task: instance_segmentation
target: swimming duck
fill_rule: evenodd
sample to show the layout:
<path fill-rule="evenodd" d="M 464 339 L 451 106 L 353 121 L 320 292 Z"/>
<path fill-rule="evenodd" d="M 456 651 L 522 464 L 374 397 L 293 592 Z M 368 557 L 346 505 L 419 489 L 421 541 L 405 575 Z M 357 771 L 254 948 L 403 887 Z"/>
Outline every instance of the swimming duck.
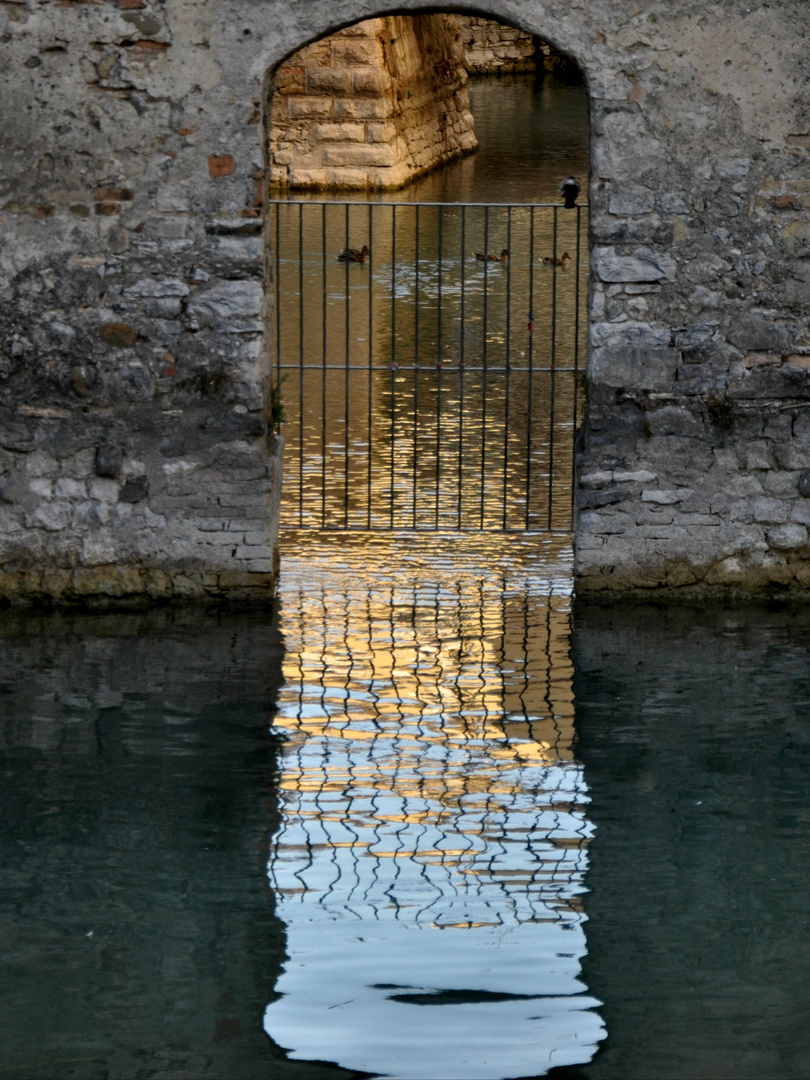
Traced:
<path fill-rule="evenodd" d="M 336 257 L 338 261 L 347 262 L 354 262 L 363 263 L 368 255 L 370 255 L 370 251 L 367 245 L 363 245 L 362 249 L 345 248 Z"/>
<path fill-rule="evenodd" d="M 507 248 L 503 248 L 499 256 L 491 253 L 473 252 L 474 257 L 481 262 L 491 261 L 492 262 L 506 262 L 509 257 L 509 251 Z"/>
<path fill-rule="evenodd" d="M 576 200 L 582 190 L 579 182 L 572 174 L 561 182 L 560 188 L 560 192 L 564 200 L 564 207 L 568 209 L 574 208 L 576 204 Z"/>
<path fill-rule="evenodd" d="M 543 259 L 543 264 L 551 266 L 558 266 L 567 269 L 571 261 L 571 257 L 567 251 L 565 251 L 561 258 L 545 257 Z"/>

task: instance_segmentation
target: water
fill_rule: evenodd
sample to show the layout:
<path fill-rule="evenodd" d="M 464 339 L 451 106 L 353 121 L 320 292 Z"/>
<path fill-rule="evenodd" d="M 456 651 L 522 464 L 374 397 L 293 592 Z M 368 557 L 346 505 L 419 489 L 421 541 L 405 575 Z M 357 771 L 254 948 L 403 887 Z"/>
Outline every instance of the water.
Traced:
<path fill-rule="evenodd" d="M 810 759 L 810 612 L 800 609 L 572 605 L 567 538 L 442 532 L 429 536 L 285 535 L 278 609 L 241 615 L 195 609 L 123 615 L 0 613 L 0 1077 L 86 1079 L 211 1077 L 320 1080 L 361 1075 L 476 1077 L 805 1077 L 810 1069 L 807 1028 Z M 466 175 L 485 176 L 483 155 L 454 166 Z M 502 81 L 516 101 L 531 83 Z M 555 172 L 584 171 L 573 157 Z"/>
<path fill-rule="evenodd" d="M 578 378 L 584 334 L 588 271 L 586 207 L 560 211 L 559 181 L 570 172 L 587 176 L 587 103 L 584 87 L 524 76 L 472 80 L 470 92 L 481 146 L 477 154 L 454 163 L 403 190 L 366 201 L 314 201 L 307 196 L 272 208 L 277 374 L 285 407 L 286 476 L 284 513 L 297 524 L 365 528 L 570 528 L 574 437 L 583 404 Z M 338 251 L 366 246 L 371 254 L 363 265 L 335 260 Z M 479 262 L 474 252 L 497 254 L 509 250 L 506 263 Z M 488 208 L 457 206 L 461 200 L 515 204 Z M 562 268 L 547 265 L 565 253 L 571 256 Z M 556 207 L 526 206 L 547 200 Z"/>
<path fill-rule="evenodd" d="M 266 1031 L 298 1059 L 335 1059 L 344 1067 L 400 1078 L 530 1076 L 544 1067 L 588 1062 L 604 1032 L 595 1001 L 579 977 L 586 948 L 582 899 L 592 827 L 587 819 L 588 793 L 580 764 L 574 760 L 570 669 L 563 645 L 569 609 L 568 560 L 561 545 L 445 535 L 439 551 L 426 552 L 408 539 L 290 541 L 284 572 L 285 679 L 274 729 L 282 738 L 280 826 L 271 848 L 270 877 L 287 930 L 288 960 L 265 1018 Z"/>
<path fill-rule="evenodd" d="M 0 745 L 2 749 L 0 1075 L 11 1077 L 271 1077 L 307 1080 L 349 1075 L 317 1060 L 396 1075 L 534 1076 L 574 1058 L 565 1075 L 585 1077 L 807 1076 L 807 1025 L 810 760 L 810 611 L 760 608 L 658 609 L 653 606 L 576 604 L 571 628 L 565 546 L 473 550 L 470 539 L 445 537 L 430 547 L 389 539 L 377 552 L 331 540 L 285 560 L 279 613 L 227 616 L 197 611 L 90 616 L 7 613 L 0 618 Z"/>

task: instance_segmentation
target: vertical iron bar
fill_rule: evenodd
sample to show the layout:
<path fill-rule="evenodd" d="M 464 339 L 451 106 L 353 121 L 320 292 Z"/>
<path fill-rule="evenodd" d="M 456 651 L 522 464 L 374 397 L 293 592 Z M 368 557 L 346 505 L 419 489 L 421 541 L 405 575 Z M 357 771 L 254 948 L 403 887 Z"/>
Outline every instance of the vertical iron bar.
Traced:
<path fill-rule="evenodd" d="M 571 510 L 570 527 L 573 528 L 575 511 L 576 451 L 577 425 L 578 413 L 579 366 L 580 296 L 581 226 L 581 207 L 577 204 L 576 239 L 576 251 L 575 270 L 576 274 L 575 287 L 574 357 L 574 381 L 573 404 L 571 489 Z"/>
<path fill-rule="evenodd" d="M 344 375 L 344 513 L 344 528 L 348 528 L 349 467 L 349 426 L 350 338 L 350 288 L 349 269 L 351 261 L 348 257 L 345 261 L 345 346 Z M 345 211 L 345 247 L 348 248 L 350 243 L 349 234 L 350 222 L 349 218 L 350 204 L 346 202 Z"/>
<path fill-rule="evenodd" d="M 529 265 L 529 309 L 527 323 L 528 339 L 528 369 L 527 424 L 525 519 L 525 526 L 527 530 L 530 525 L 531 483 L 533 404 L 533 328 L 534 287 L 535 209 L 533 205 L 530 210 Z"/>
<path fill-rule="evenodd" d="M 276 383 L 280 391 L 281 369 L 281 350 L 282 334 L 280 278 L 280 222 L 281 206 L 278 202 L 273 205 L 275 214 L 276 234 L 275 269 L 275 297 L 276 305 L 275 309 L 276 327 Z"/>
<path fill-rule="evenodd" d="M 418 473 L 417 469 L 418 453 L 418 403 L 419 381 L 419 329 L 420 303 L 419 297 L 420 225 L 420 208 L 417 203 L 415 211 L 415 325 L 414 370 L 413 377 L 414 381 L 412 471 L 412 489 L 413 493 L 412 514 L 412 527 L 416 528 L 417 518 L 417 493 Z"/>
<path fill-rule="evenodd" d="M 459 399 L 458 464 L 457 519 L 457 528 L 461 529 L 462 505 L 463 470 L 463 432 L 464 410 L 464 377 L 465 355 L 465 289 L 466 279 L 465 270 L 466 206 L 462 205 L 461 210 L 461 231 L 460 276 L 461 289 L 460 306 L 460 337 L 459 360 Z"/>
<path fill-rule="evenodd" d="M 373 237 L 373 203 L 368 204 L 368 233 L 369 237 L 368 246 L 370 252 L 368 258 L 369 265 L 368 274 L 368 373 L 367 428 L 368 432 L 367 455 L 367 504 L 366 525 L 367 529 L 371 529 L 372 470 L 372 403 L 373 381 L 373 255 L 374 248 Z"/>
<path fill-rule="evenodd" d="M 509 449 L 510 394 L 511 360 L 510 342 L 511 328 L 510 310 L 511 304 L 511 244 L 512 222 L 512 209 L 510 205 L 507 210 L 507 248 L 510 254 L 507 258 L 506 267 L 506 317 L 505 398 L 503 468 L 503 484 L 502 527 L 505 531 L 507 522 L 508 461 Z"/>
<path fill-rule="evenodd" d="M 489 206 L 485 206 L 484 280 L 483 303 L 482 379 L 482 408 L 481 431 L 481 466 L 480 489 L 480 529 L 484 528 L 485 498 L 486 425 L 487 364 L 488 304 L 488 254 L 489 232 Z"/>
<path fill-rule="evenodd" d="M 550 531 L 552 525 L 553 509 L 554 463 L 555 388 L 556 380 L 555 364 L 556 360 L 557 291 L 557 274 L 558 206 L 553 207 L 553 249 L 554 261 L 552 281 L 552 312 L 550 376 L 549 449 L 548 508 L 547 526 Z"/>
<path fill-rule="evenodd" d="M 391 294 L 392 315 L 391 320 L 391 439 L 390 462 L 390 514 L 389 523 L 392 530 L 394 525 L 395 501 L 394 483 L 395 467 L 395 387 L 396 355 L 396 209 L 396 204 L 392 204 L 392 248 L 391 263 L 392 267 Z"/>
<path fill-rule="evenodd" d="M 438 237 L 438 254 L 437 265 L 438 269 L 437 288 L 437 339 L 436 384 L 437 400 L 436 423 L 436 486 L 434 520 L 434 528 L 438 529 L 439 521 L 440 490 L 441 476 L 441 403 L 442 381 L 442 281 L 443 265 L 442 258 L 443 236 L 443 206 L 439 206 Z"/>
<path fill-rule="evenodd" d="M 299 275 L 299 526 L 303 526 L 303 479 L 304 457 L 304 317 L 303 312 L 304 280 L 303 255 L 303 202 L 299 206 L 299 236 L 298 253 Z"/>
<path fill-rule="evenodd" d="M 321 477 L 322 487 L 321 510 L 321 527 L 326 528 L 326 440 L 327 406 L 327 294 L 328 296 L 326 255 L 327 241 L 327 221 L 326 206 L 324 202 L 321 206 L 322 216 L 322 259 L 323 281 L 322 312 L 322 395 L 321 406 L 322 414 L 321 437 L 321 454 L 322 464 Z"/>

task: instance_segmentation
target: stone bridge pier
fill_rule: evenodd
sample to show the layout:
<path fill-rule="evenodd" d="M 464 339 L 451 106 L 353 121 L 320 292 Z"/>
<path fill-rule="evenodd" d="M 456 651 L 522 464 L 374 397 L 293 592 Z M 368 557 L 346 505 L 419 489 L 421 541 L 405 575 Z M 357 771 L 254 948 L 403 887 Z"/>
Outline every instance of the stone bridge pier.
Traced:
<path fill-rule="evenodd" d="M 190 596 L 264 596 L 273 590 L 282 450 L 271 429 L 271 237 L 263 224 L 274 75 L 284 60 L 331 32 L 389 14 L 372 0 L 86 0 L 5 0 L 0 15 L 0 599 L 81 600 Z M 507 21 L 577 60 L 587 80 L 591 118 L 588 410 L 579 446 L 576 578 L 578 590 L 807 590 L 810 585 L 810 286 L 808 24 L 806 0 L 712 4 L 688 0 L 481 0 L 465 13 Z M 396 15 L 436 10 L 418 0 L 401 0 Z"/>

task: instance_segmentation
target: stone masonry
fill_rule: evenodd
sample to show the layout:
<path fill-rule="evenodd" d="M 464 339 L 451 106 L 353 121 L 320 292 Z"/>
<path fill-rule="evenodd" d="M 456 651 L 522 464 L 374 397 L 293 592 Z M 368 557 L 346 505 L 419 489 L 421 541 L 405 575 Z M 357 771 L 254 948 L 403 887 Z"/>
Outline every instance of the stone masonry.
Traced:
<path fill-rule="evenodd" d="M 467 71 L 473 74 L 485 74 L 534 71 L 536 67 L 535 42 L 533 35 L 502 23 L 473 16 L 457 15 L 456 19 L 461 35 Z"/>
<path fill-rule="evenodd" d="M 458 28 L 452 15 L 376 18 L 355 24 L 294 54 L 277 72 L 271 114 L 269 179 L 271 183 L 294 188 L 394 189 L 477 147 L 466 87 L 467 76 Z"/>
<path fill-rule="evenodd" d="M 263 212 L 274 74 L 287 56 L 331 33 L 382 14 L 374 0 L 85 0 L 6 0 L 0 12 L 0 594 L 10 599 L 268 594 L 273 584 L 281 446 L 272 438 L 270 272 Z M 479 0 L 477 14 L 510 22 L 578 60 L 586 79 L 591 109 L 591 274 L 587 418 L 580 436 L 575 570 L 578 590 L 809 590 L 810 586 L 810 118 L 807 0 L 723 0 Z M 401 0 L 399 14 L 429 11 L 421 0 Z"/>

